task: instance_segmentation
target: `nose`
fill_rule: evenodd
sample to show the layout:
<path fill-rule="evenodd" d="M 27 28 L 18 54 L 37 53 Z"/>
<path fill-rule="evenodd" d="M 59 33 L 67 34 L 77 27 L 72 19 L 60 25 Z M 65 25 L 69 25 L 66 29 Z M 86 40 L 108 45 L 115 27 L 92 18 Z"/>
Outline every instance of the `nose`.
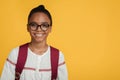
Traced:
<path fill-rule="evenodd" d="M 42 31 L 40 24 L 38 27 L 37 25 L 37 31 Z"/>

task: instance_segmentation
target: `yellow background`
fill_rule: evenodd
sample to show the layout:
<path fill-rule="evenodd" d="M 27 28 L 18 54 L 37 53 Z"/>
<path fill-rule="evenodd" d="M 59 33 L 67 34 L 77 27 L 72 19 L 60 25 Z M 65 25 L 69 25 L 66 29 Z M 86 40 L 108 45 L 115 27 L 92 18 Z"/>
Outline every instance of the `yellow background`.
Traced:
<path fill-rule="evenodd" d="M 53 19 L 53 29 L 48 39 L 48 43 L 60 49 L 64 54 L 66 62 L 68 69 L 69 76 L 69 80 L 120 80 L 120 0 L 1 0 L 0 3 L 0 75 L 2 72 L 3 66 L 5 61 L 8 56 L 11 49 L 19 45 L 27 42 L 30 41 L 30 37 L 26 29 L 27 19 L 29 12 L 32 8 L 37 6 L 40 4 L 44 4 L 49 11 L 51 12 Z"/>

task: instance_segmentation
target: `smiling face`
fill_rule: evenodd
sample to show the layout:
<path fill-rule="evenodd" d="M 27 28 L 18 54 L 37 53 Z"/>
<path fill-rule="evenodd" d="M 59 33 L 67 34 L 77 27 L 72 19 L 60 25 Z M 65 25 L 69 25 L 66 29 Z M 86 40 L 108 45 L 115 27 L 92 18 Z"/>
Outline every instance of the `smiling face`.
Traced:
<path fill-rule="evenodd" d="M 31 38 L 32 42 L 37 42 L 37 43 L 46 42 L 46 40 L 49 33 L 51 32 L 51 26 L 49 26 L 47 30 L 44 31 L 39 27 L 43 25 L 50 25 L 50 20 L 46 14 L 42 12 L 36 12 L 36 13 L 32 14 L 32 16 L 30 18 L 28 22 L 28 24 L 31 24 L 32 23 L 32 26 L 29 25 L 27 27 L 28 32 L 30 33 Z M 37 29 L 36 30 L 33 30 L 31 28 L 34 27 L 34 25 L 39 25 L 39 26 L 37 26 Z M 34 23 L 34 24 L 33 23 Z M 45 26 L 44 27 L 45 27 Z"/>

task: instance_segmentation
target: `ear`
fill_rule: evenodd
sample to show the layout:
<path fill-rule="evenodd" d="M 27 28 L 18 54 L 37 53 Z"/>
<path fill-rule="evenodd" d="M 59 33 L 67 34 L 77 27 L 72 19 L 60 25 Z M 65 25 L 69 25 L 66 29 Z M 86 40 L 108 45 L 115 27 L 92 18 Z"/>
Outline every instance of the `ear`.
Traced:
<path fill-rule="evenodd" d="M 27 24 L 27 30 L 29 33 L 29 26 Z"/>
<path fill-rule="evenodd" d="M 52 26 L 50 26 L 49 32 L 50 34 L 52 30 Z"/>

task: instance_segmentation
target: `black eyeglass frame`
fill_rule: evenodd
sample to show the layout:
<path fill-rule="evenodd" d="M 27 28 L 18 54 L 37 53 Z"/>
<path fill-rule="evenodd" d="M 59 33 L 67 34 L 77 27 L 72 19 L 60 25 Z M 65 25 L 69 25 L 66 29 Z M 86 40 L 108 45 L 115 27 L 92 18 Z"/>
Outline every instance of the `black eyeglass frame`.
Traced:
<path fill-rule="evenodd" d="M 30 27 L 30 29 L 34 31 L 38 30 L 38 28 L 39 26 L 42 31 L 47 31 L 50 26 L 48 23 L 43 23 L 40 25 L 36 24 L 38 23 L 32 22 L 30 23 L 28 23 L 27 26 Z M 32 28 L 33 26 L 35 29 Z M 45 28 L 45 29 L 44 30 L 44 28 Z"/>

